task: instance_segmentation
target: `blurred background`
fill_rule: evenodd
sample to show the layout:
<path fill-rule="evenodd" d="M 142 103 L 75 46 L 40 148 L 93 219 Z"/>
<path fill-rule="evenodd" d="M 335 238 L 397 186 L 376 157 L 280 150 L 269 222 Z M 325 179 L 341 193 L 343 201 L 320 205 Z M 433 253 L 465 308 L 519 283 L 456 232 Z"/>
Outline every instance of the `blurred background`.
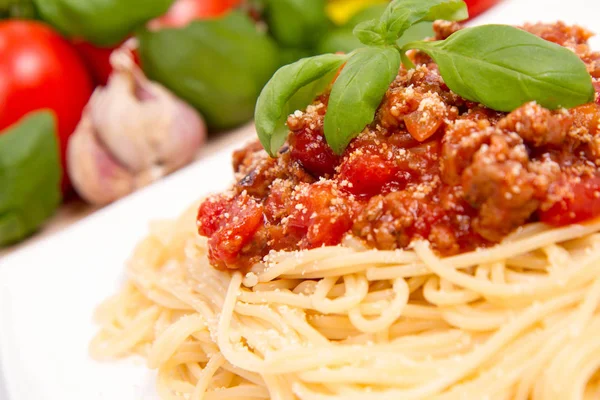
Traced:
<path fill-rule="evenodd" d="M 46 235 L 61 229 L 86 215 L 232 143 L 248 139 L 253 133 L 252 120 L 255 102 L 263 86 L 279 67 L 307 56 L 330 52 L 349 52 L 361 45 L 351 32 L 357 23 L 380 16 L 386 6 L 386 0 L 49 0 L 0 0 L 0 212 L 0 248 L 11 248 L 40 230 Z M 595 0 L 467 0 L 472 24 L 494 22 L 511 23 L 564 20 L 599 30 L 600 1 Z M 415 40 L 432 35 L 431 23 L 421 23 L 414 28 Z"/>

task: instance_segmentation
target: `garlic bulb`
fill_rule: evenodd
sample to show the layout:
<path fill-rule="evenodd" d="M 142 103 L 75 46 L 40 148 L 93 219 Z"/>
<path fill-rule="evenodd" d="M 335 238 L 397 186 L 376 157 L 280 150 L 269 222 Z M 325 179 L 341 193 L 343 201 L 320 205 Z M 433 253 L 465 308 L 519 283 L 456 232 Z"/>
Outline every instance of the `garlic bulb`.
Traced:
<path fill-rule="evenodd" d="M 70 140 L 67 157 L 68 172 L 76 190 L 82 198 L 93 204 L 106 204 L 126 195 L 189 163 L 206 138 L 206 127 L 202 118 L 193 108 L 176 97 L 164 87 L 147 79 L 134 61 L 129 49 L 123 48 L 114 52 L 110 59 L 114 70 L 106 87 L 97 88 L 85 109 L 81 120 Z"/>

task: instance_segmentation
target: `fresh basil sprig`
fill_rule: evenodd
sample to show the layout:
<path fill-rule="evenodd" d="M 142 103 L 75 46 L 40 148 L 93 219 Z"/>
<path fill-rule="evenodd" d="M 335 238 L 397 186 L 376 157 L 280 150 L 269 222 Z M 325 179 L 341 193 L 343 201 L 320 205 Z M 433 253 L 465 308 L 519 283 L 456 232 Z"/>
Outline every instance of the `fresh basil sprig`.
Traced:
<path fill-rule="evenodd" d="M 463 0 L 397 0 L 391 2 L 382 15 L 378 20 L 365 21 L 357 25 L 354 32 L 361 42 L 369 46 L 385 44 L 393 45 L 404 32 L 416 23 L 441 19 L 451 21 L 460 21 L 468 18 L 468 10 L 466 5 Z"/>
<path fill-rule="evenodd" d="M 437 62 L 442 78 L 451 90 L 463 97 L 499 111 L 511 111 L 529 101 L 536 101 L 545 108 L 573 107 L 593 101 L 595 92 L 585 64 L 570 50 L 513 27 L 501 25 L 488 25 L 460 30 L 443 41 L 423 41 L 411 42 L 408 38 L 409 30 L 418 24 L 436 19 L 461 20 L 467 17 L 466 4 L 461 0 L 393 0 L 380 18 L 359 23 L 354 30 L 355 36 L 368 47 L 355 50 L 348 55 L 348 61 L 332 87 L 324 123 L 324 135 L 330 147 L 339 155 L 343 152 L 352 138 L 358 135 L 374 118 L 374 114 L 390 83 L 396 76 L 401 59 L 407 69 L 414 67 L 405 53 L 413 48 L 425 52 Z M 313 87 L 312 97 L 306 96 L 304 104 L 287 102 L 300 88 L 327 75 L 323 74 L 305 75 L 300 86 L 293 79 L 298 68 L 308 72 L 317 67 L 325 55 L 306 59 L 282 68 L 285 73 L 276 73 L 260 95 L 255 112 L 258 136 L 269 154 L 274 156 L 285 140 L 286 132 L 282 125 L 288 112 L 305 107 L 319 92 Z M 304 90 L 304 95 L 312 94 Z"/>
<path fill-rule="evenodd" d="M 39 111 L 26 116 L 19 122 L 0 134 L 0 246 L 10 244 L 22 239 L 34 232 L 48 217 L 52 215 L 60 203 L 61 199 L 60 181 L 61 177 L 61 170 L 58 145 L 55 129 L 55 120 L 52 113 L 48 111 Z"/>
<path fill-rule="evenodd" d="M 556 44 L 542 39 L 528 32 L 507 25 L 485 25 L 459 30 L 444 41 L 428 42 L 423 41 L 410 43 L 404 46 L 403 50 L 418 49 L 430 55 L 438 65 L 441 74 L 449 88 L 466 99 L 481 103 L 492 109 L 509 112 L 529 101 L 536 101 L 544 107 L 551 109 L 562 107 L 571 108 L 594 100 L 595 91 L 585 65 L 573 51 Z"/>

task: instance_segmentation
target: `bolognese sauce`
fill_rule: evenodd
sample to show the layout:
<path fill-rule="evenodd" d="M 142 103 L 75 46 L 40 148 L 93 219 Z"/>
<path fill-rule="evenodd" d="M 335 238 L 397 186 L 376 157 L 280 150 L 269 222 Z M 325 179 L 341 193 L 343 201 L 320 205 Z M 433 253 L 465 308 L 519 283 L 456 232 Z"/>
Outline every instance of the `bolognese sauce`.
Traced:
<path fill-rule="evenodd" d="M 252 143 L 234 154 L 233 165 L 237 182 L 230 191 L 206 199 L 199 208 L 198 219 L 199 234 L 209 238 L 210 260 L 215 267 L 225 269 L 246 269 L 273 250 L 296 250 L 339 244 L 347 234 L 362 239 L 367 246 L 385 250 L 406 248 L 415 238 L 427 239 L 440 254 L 449 255 L 496 243 L 512 231 L 528 222 L 540 221 L 557 226 L 581 222 L 600 215 L 600 101 L 569 109 L 550 111 L 534 103 L 528 103 L 509 113 L 497 112 L 461 98 L 445 85 L 434 62 L 423 52 L 411 55 L 418 67 L 407 71 L 402 67 L 383 99 L 373 121 L 350 144 L 340 157 L 328 147 L 323 134 L 323 119 L 327 109 L 328 93 L 321 95 L 304 111 L 297 111 L 288 117 L 289 137 L 278 158 L 270 158 L 258 143 Z M 557 23 L 525 25 L 523 29 L 574 51 L 586 64 L 596 89 L 600 93 L 600 53 L 592 52 L 586 43 L 591 33 L 581 28 Z M 461 28 L 457 23 L 435 22 L 436 39 L 443 39 Z"/>

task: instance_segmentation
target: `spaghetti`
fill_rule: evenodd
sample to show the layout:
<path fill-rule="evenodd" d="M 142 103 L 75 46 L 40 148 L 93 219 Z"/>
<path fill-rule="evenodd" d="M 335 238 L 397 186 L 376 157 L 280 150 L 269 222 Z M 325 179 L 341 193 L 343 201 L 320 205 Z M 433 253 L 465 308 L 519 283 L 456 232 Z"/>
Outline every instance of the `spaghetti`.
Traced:
<path fill-rule="evenodd" d="M 96 313 L 102 329 L 90 347 L 96 358 L 119 357 L 134 353 L 147 357 L 149 367 L 158 370 L 158 392 L 162 398 L 219 399 L 475 399 L 597 399 L 600 394 L 600 311 L 600 221 L 554 229 L 539 224 L 527 225 L 494 247 L 445 258 L 438 258 L 425 241 L 416 242 L 411 250 L 377 251 L 364 248 L 349 236 L 342 246 L 330 246 L 306 251 L 273 253 L 245 275 L 218 271 L 208 264 L 206 239 L 196 234 L 193 207 L 177 221 L 154 224 L 150 235 L 140 243 L 128 265 L 129 283 L 120 294 L 108 300 Z"/>

